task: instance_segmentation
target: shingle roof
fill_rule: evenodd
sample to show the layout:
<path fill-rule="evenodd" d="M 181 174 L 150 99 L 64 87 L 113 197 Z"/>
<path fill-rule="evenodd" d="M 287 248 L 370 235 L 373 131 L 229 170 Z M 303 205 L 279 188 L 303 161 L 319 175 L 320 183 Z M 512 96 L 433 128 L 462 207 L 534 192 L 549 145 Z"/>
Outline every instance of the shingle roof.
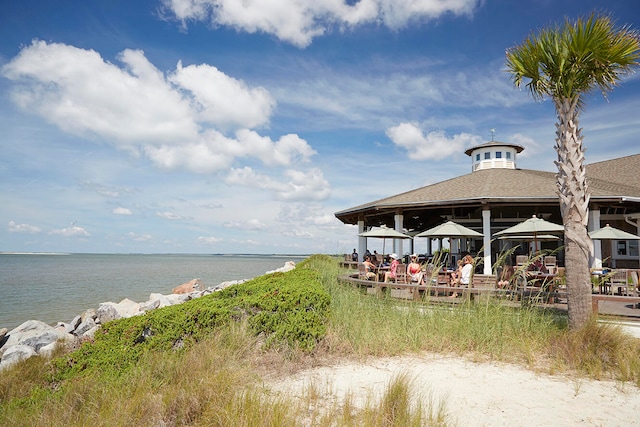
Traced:
<path fill-rule="evenodd" d="M 336 216 L 382 207 L 417 205 L 435 205 L 450 204 L 457 201 L 508 200 L 557 199 L 556 173 L 525 169 L 486 169 L 473 172 L 454 178 L 337 212 Z M 593 200 L 598 199 L 640 198 L 640 154 L 596 163 L 586 166 L 587 179 Z"/>

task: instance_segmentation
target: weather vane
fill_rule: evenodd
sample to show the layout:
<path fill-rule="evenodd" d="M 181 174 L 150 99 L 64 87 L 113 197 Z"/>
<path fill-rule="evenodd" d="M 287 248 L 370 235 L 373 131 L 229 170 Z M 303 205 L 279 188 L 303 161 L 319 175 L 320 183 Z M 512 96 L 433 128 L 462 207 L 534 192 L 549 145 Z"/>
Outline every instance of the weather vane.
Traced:
<path fill-rule="evenodd" d="M 496 130 L 497 129 L 493 128 L 491 130 L 490 128 L 491 137 L 491 141 L 494 142 L 495 132 L 496 134 Z"/>

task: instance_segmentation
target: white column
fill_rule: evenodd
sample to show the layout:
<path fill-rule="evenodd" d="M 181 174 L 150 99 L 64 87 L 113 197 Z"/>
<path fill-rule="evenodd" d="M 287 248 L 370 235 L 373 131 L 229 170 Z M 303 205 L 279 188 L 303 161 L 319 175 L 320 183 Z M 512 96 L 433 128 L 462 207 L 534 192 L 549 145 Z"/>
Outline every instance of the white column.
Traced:
<path fill-rule="evenodd" d="M 492 274 L 492 265 L 491 242 L 491 226 L 490 228 L 491 213 L 490 209 L 483 209 L 482 213 L 483 223 L 483 231 L 484 263 L 483 272 L 486 276 Z"/>
<path fill-rule="evenodd" d="M 637 220 L 636 223 L 636 235 L 640 236 L 640 221 Z M 640 266 L 640 247 L 639 249 L 639 253 L 638 260 Z M 640 246 L 640 241 L 639 244 Z"/>
<path fill-rule="evenodd" d="M 593 240 L 593 252 L 590 256 L 590 267 L 599 269 L 602 268 L 602 259 L 601 240 Z M 588 211 L 588 231 L 593 231 L 601 228 L 600 225 L 600 213 L 599 209 L 598 209 Z M 613 258 L 613 251 L 612 256 Z"/>
<path fill-rule="evenodd" d="M 394 243 L 393 245 L 395 254 L 396 253 L 401 259 L 403 255 L 403 239 L 394 239 Z M 403 214 L 395 214 L 394 217 L 394 222 L 395 230 L 399 232 L 403 232 Z"/>
<path fill-rule="evenodd" d="M 362 236 L 358 236 L 358 255 L 359 261 L 362 261 L 367 248 L 367 238 Z M 365 224 L 364 220 L 358 220 L 357 227 L 358 225 L 358 234 L 360 234 L 364 232 L 364 228 Z"/>

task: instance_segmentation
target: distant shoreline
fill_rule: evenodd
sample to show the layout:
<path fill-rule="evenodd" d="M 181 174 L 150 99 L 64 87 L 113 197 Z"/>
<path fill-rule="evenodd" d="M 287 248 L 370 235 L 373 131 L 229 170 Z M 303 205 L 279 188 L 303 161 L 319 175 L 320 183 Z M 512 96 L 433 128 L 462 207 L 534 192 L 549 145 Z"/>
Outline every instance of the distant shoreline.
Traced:
<path fill-rule="evenodd" d="M 251 253 L 239 254 L 226 254 L 218 253 L 214 254 L 208 253 L 84 253 L 48 252 L 22 252 L 0 251 L 0 255 L 130 255 L 153 256 L 211 256 L 234 257 L 263 257 L 286 258 L 306 258 L 312 255 L 310 254 L 255 254 Z"/>
<path fill-rule="evenodd" d="M 69 253 L 47 252 L 46 252 L 0 252 L 0 255 L 72 255 Z"/>

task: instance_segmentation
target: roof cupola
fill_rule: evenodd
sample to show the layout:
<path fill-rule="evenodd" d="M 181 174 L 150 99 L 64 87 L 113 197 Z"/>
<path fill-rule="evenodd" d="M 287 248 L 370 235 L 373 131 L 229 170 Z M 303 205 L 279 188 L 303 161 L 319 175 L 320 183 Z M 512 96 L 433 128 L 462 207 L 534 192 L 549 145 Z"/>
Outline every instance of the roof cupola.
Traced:
<path fill-rule="evenodd" d="M 516 155 L 525 149 L 518 144 L 505 143 L 491 140 L 493 141 L 471 147 L 464 152 L 472 158 L 472 171 L 501 168 L 510 169 L 516 169 Z"/>

